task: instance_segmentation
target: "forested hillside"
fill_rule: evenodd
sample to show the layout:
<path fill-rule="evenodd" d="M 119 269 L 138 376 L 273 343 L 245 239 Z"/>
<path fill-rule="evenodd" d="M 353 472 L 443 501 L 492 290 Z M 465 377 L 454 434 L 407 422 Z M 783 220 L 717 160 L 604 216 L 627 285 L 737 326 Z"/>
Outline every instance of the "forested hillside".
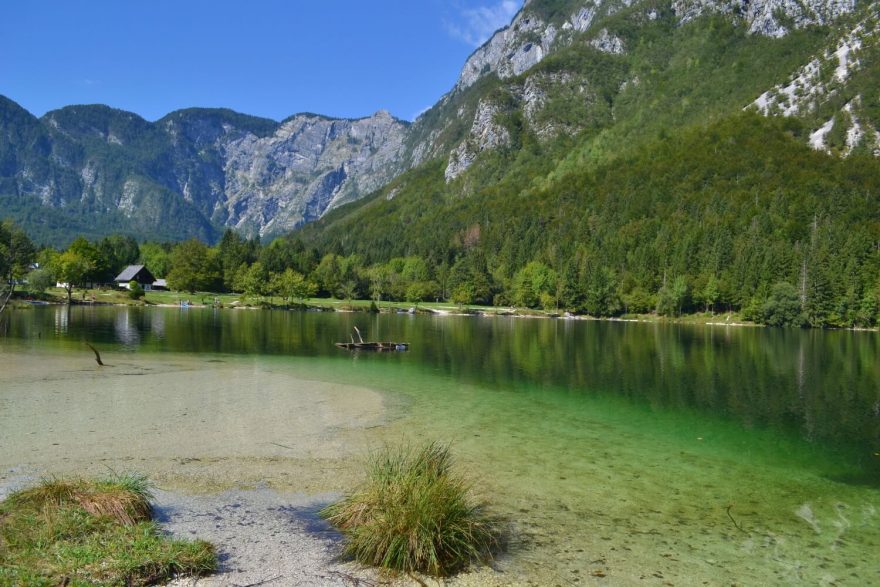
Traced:
<path fill-rule="evenodd" d="M 443 176 L 438 164 L 415 179 L 411 194 L 363 202 L 356 212 L 342 210 L 303 234 L 327 249 L 345 255 L 356 253 L 372 264 L 395 256 L 418 255 L 441 271 L 449 267 L 452 291 L 461 283 L 476 285 L 471 300 L 536 306 L 542 304 L 603 315 L 659 309 L 666 313 L 704 309 L 744 309 L 758 315 L 784 282 L 805 305 L 808 318 L 814 324 L 855 322 L 863 312 L 866 319 L 876 315 L 880 281 L 879 167 L 873 158 L 857 157 L 841 160 L 813 151 L 798 141 L 805 130 L 797 121 L 766 119 L 753 114 L 742 114 L 729 119 L 650 141 L 630 154 L 593 169 L 573 170 L 530 190 L 510 193 L 503 184 L 474 196 L 448 199 L 435 191 L 428 207 L 423 202 Z"/>
<path fill-rule="evenodd" d="M 877 192 L 880 169 L 866 133 L 857 149 L 819 148 L 813 139 L 817 115 L 805 108 L 800 116 L 780 116 L 752 105 L 762 92 L 784 82 L 805 62 L 835 46 L 841 35 L 864 22 L 863 12 L 829 26 L 810 26 L 778 38 L 755 35 L 727 16 L 704 15 L 683 25 L 672 12 L 637 4 L 601 20 L 603 36 L 614 35 L 626 49 L 616 53 L 603 50 L 588 33 L 518 77 L 482 80 L 465 91 L 479 91 L 480 100 L 497 104 L 489 129 L 508 138 L 476 153 L 467 169 L 451 178 L 443 156 L 401 176 L 373 197 L 335 211 L 298 234 L 322 253 L 360 256 L 367 265 L 413 254 L 426 260 L 448 296 L 463 301 L 554 307 L 599 315 L 655 311 L 672 315 L 684 311 L 734 309 L 762 322 L 825 325 L 871 324 L 876 320 L 880 287 L 880 213 Z M 578 130 L 542 136 L 515 90 L 536 76 L 559 76 L 563 71 L 567 80 L 590 81 L 588 98 L 573 96 L 570 83 L 543 100 L 543 112 L 558 128 L 570 120 Z M 841 91 L 858 92 L 860 104 L 876 103 L 878 90 L 863 81 L 874 75 L 874 46 L 864 42 L 851 87 L 845 84 L 817 103 L 833 100 L 839 109 Z M 644 18 L 647 9 L 656 10 L 654 19 Z"/>

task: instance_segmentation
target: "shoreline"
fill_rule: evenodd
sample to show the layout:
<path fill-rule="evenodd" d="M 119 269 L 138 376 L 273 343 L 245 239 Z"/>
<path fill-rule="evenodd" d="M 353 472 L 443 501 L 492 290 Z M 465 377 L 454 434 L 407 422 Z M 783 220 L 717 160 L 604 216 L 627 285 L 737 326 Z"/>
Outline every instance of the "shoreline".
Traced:
<path fill-rule="evenodd" d="M 356 585 L 382 585 L 401 587 L 431 584 L 464 587 L 497 587 L 530 584 L 524 578 L 510 576 L 502 569 L 509 554 L 501 554 L 492 566 L 476 566 L 450 577 L 441 578 L 385 574 L 380 570 L 347 560 L 343 557 L 343 536 L 318 515 L 318 511 L 340 497 L 340 493 L 307 493 L 277 490 L 263 484 L 252 488 L 238 487 L 210 493 L 194 493 L 153 487 L 151 503 L 153 519 L 163 531 L 174 538 L 186 540 L 206 540 L 217 548 L 220 565 L 214 574 L 200 577 L 180 576 L 159 584 L 165 587 L 228 587 L 250 585 L 341 587 Z M 16 476 L 0 478 L 0 502 L 10 493 L 37 484 L 41 478 L 37 471 L 23 467 L 15 467 Z"/>
<path fill-rule="evenodd" d="M 501 317 L 521 319 L 547 319 L 608 322 L 749 328 L 772 328 L 768 325 L 752 322 L 735 320 L 716 321 L 723 316 L 736 316 L 733 312 L 714 314 L 705 317 L 706 321 L 702 321 L 703 313 L 689 314 L 678 318 L 644 314 L 600 317 L 583 314 L 558 313 L 511 307 L 497 307 L 479 306 L 472 309 L 462 309 L 451 306 L 440 307 L 412 306 L 398 302 L 379 302 L 379 313 L 419 315 L 446 317 Z M 178 308 L 182 309 L 257 310 L 318 312 L 330 312 L 355 314 L 370 313 L 365 300 L 354 300 L 360 305 L 352 306 L 350 302 L 328 298 L 326 304 L 311 304 L 305 303 L 293 306 L 276 305 L 226 304 L 214 305 L 202 303 L 190 303 L 185 306 L 164 302 L 128 303 L 101 301 L 74 301 L 73 306 L 135 307 Z M 10 310 L 25 310 L 37 305 L 66 306 L 67 302 L 55 301 L 30 301 L 18 299 L 16 304 L 10 306 Z M 847 331 L 856 332 L 880 332 L 880 326 L 874 327 L 852 326 L 853 327 L 795 328 L 799 330 Z"/>

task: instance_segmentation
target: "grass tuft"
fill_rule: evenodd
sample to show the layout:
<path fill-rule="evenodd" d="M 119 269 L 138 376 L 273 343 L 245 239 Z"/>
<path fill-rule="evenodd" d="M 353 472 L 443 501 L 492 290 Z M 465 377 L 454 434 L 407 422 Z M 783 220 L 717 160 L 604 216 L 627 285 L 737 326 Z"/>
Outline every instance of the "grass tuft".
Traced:
<path fill-rule="evenodd" d="M 149 483 L 145 477 L 127 474 L 99 481 L 50 479 L 33 488 L 14 493 L 0 504 L 0 586 L 11 585 L 149 585 L 179 574 L 201 576 L 217 570 L 217 556 L 213 545 L 203 541 L 184 541 L 167 538 L 151 519 Z"/>
<path fill-rule="evenodd" d="M 368 479 L 364 485 L 345 499 L 322 510 L 320 514 L 341 531 L 347 537 L 346 552 L 361 563 L 406 573 L 417 572 L 438 576 L 448 576 L 463 569 L 472 562 L 489 560 L 500 545 L 496 521 L 485 514 L 481 506 L 473 503 L 469 495 L 469 485 L 460 477 L 452 472 L 452 459 L 448 446 L 431 443 L 421 448 L 387 448 L 371 457 L 368 463 Z"/>
<path fill-rule="evenodd" d="M 8 503 L 20 507 L 46 509 L 58 509 L 70 506 L 78 506 L 95 517 L 107 516 L 124 525 L 131 525 L 151 519 L 151 509 L 149 501 L 152 497 L 147 479 L 143 476 L 127 473 L 109 479 L 92 482 L 77 480 L 50 479 L 33 488 L 27 489 L 9 496 Z"/>

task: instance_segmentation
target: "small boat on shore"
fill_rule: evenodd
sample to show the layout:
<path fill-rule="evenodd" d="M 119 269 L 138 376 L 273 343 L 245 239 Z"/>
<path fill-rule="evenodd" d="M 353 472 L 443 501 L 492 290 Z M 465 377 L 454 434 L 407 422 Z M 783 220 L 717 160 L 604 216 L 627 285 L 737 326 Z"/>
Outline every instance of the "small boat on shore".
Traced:
<path fill-rule="evenodd" d="M 409 343 L 399 342 L 365 342 L 362 337 L 360 332 L 357 327 L 353 327 L 358 336 L 359 342 L 355 342 L 353 337 L 351 337 L 351 342 L 339 342 L 335 343 L 336 347 L 354 351 L 370 351 L 379 352 L 395 351 L 399 352 L 409 350 Z"/>

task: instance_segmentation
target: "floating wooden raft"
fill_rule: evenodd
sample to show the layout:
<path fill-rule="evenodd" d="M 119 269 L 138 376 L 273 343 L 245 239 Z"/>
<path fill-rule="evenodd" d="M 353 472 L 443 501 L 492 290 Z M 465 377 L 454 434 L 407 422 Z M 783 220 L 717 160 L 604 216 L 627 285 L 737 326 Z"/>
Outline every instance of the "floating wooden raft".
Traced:
<path fill-rule="evenodd" d="M 357 327 L 353 327 L 358 336 L 360 342 L 355 342 L 352 336 L 350 342 L 339 342 L 334 344 L 339 348 L 355 351 L 361 350 L 382 352 L 387 351 L 408 351 L 409 343 L 393 342 L 365 342 L 362 337 Z"/>
<path fill-rule="evenodd" d="M 369 351 L 376 351 L 380 352 L 389 351 L 408 351 L 409 343 L 391 342 L 337 342 L 334 346 L 354 351 L 360 350 Z"/>

